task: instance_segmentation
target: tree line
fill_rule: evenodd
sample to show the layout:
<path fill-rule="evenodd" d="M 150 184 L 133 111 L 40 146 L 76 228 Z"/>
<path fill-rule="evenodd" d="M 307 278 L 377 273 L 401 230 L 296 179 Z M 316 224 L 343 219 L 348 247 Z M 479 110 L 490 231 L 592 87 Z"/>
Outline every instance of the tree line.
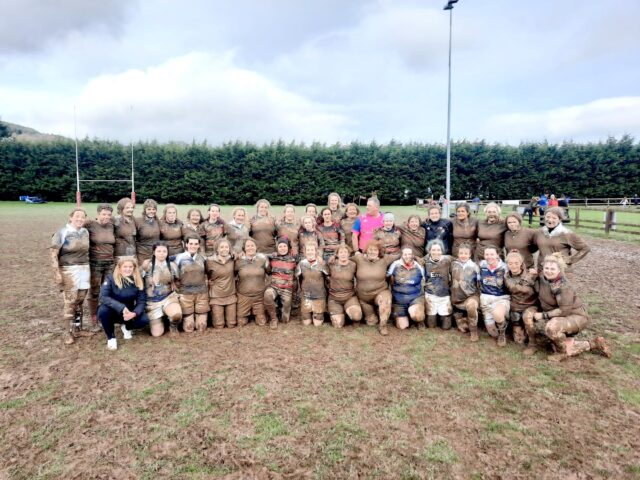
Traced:
<path fill-rule="evenodd" d="M 338 191 L 346 201 L 376 192 L 385 204 L 413 204 L 416 198 L 438 197 L 445 193 L 446 150 L 445 145 L 391 142 L 387 144 L 353 142 L 349 144 L 289 143 L 280 141 L 262 145 L 245 142 L 233 142 L 220 145 L 142 142 L 133 145 L 136 193 L 139 199 L 154 198 L 160 202 L 193 203 L 250 204 L 263 197 L 276 204 L 313 202 L 325 204 L 328 192 Z M 461 141 L 452 144 L 451 197 L 458 199 L 479 197 L 483 199 L 527 198 L 545 191 L 575 197 L 612 197 L 640 193 L 640 147 L 630 135 L 597 143 L 523 143 L 518 146 Z M 0 200 L 17 200 L 20 195 L 40 195 L 51 201 L 73 201 L 76 188 L 74 142 L 69 140 L 45 142 L 22 142 L 5 139 L 0 142 Z M 131 170 L 131 147 L 113 141 L 85 139 L 78 144 L 81 179 L 129 179 Z M 130 185 L 126 183 L 82 183 L 83 201 L 114 201 L 130 193 Z"/>

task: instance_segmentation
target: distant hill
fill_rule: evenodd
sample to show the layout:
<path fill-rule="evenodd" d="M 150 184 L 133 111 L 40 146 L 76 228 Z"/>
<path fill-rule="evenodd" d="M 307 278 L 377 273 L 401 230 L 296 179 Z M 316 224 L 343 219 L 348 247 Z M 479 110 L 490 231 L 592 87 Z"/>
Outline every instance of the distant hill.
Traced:
<path fill-rule="evenodd" d="M 1 122 L 7 125 L 11 133 L 11 137 L 18 141 L 31 142 L 63 140 L 68 138 L 63 136 L 51 134 L 42 133 L 32 128 L 4 121 Z"/>

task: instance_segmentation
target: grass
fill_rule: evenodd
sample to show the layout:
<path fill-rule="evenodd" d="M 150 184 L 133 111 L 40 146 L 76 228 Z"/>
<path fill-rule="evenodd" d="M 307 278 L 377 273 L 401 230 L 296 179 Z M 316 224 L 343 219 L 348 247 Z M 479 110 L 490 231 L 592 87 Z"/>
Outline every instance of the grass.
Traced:
<path fill-rule="evenodd" d="M 293 324 L 272 333 L 250 325 L 245 330 L 207 332 L 204 336 L 154 339 L 142 332 L 117 352 L 106 352 L 103 337 L 84 338 L 71 348 L 62 348 L 56 343 L 62 327 L 55 323 L 61 306 L 58 294 L 48 284 L 45 244 L 51 232 L 65 221 L 70 204 L 24 205 L 0 204 L 0 214 L 11 223 L 43 225 L 37 240 L 25 244 L 37 262 L 13 249 L 4 260 L 23 269 L 41 263 L 28 278 L 8 285 L 7 298 L 17 298 L 0 343 L 0 415 L 3 420 L 0 459 L 9 478 L 114 477 L 118 472 L 135 478 L 298 477 L 335 478 L 540 478 L 552 471 L 579 471 L 595 477 L 632 478 L 640 476 L 635 446 L 634 414 L 640 413 L 640 338 L 635 324 L 617 325 L 605 314 L 611 307 L 605 293 L 585 295 L 596 330 L 604 332 L 616 348 L 612 361 L 586 354 L 561 364 L 547 363 L 542 354 L 526 358 L 515 345 L 500 350 L 484 336 L 476 345 L 457 332 L 407 330 L 380 337 L 374 328 L 306 328 Z M 9 249 L 19 239 L 13 229 L 1 233 Z M 579 455 L 575 451 L 575 418 L 581 419 Z M 414 207 L 399 207 L 398 216 L 416 211 Z"/>
<path fill-rule="evenodd" d="M 454 464 L 458 462 L 459 458 L 457 452 L 450 446 L 446 440 L 441 439 L 433 442 L 424 450 L 423 455 L 428 462 L 432 462 L 444 464 Z"/>
<path fill-rule="evenodd" d="M 59 218 L 62 225 L 65 221 L 69 211 L 73 208 L 74 204 L 63 202 L 53 202 L 45 204 L 26 204 L 22 202 L 0 202 L 0 212 L 4 211 L 28 217 L 32 214 L 39 215 L 45 208 L 48 214 Z M 640 235 L 625 234 L 612 231 L 608 237 L 604 232 L 604 227 L 584 223 L 582 228 L 577 228 L 582 236 L 600 238 L 609 238 L 636 244 L 640 244 Z M 388 206 L 382 205 L 382 211 L 394 213 L 397 223 L 404 221 L 410 214 L 417 214 L 424 220 L 427 216 L 426 208 L 418 208 L 414 205 L 404 206 Z M 617 221 L 623 223 L 633 223 L 639 225 L 635 227 L 619 227 L 623 229 L 640 232 L 640 210 L 630 209 L 625 210 L 617 209 Z M 231 219 L 232 210 L 238 206 L 246 208 L 249 217 L 255 213 L 255 205 L 226 205 L 221 207 L 222 218 Z M 585 210 L 581 208 L 580 213 L 580 220 L 603 221 L 603 211 Z M 183 219 L 190 208 L 197 208 L 205 215 L 209 205 L 192 205 L 178 205 L 178 216 Z M 92 219 L 98 203 L 84 203 L 83 207 Z M 272 214 L 280 216 L 283 209 L 283 205 L 272 205 L 271 210 Z M 574 228 L 574 217 L 577 206 L 573 206 L 571 210 L 571 222 L 567 225 L 570 229 Z M 296 206 L 296 212 L 299 217 L 304 213 L 304 206 Z M 533 217 L 533 228 L 538 227 L 539 217 Z M 158 211 L 160 216 L 164 205 L 160 203 Z M 595 230 L 586 226 L 598 228 L 602 231 Z M 508 206 L 503 214 L 508 213 Z M 364 205 L 360 208 L 364 212 Z"/>

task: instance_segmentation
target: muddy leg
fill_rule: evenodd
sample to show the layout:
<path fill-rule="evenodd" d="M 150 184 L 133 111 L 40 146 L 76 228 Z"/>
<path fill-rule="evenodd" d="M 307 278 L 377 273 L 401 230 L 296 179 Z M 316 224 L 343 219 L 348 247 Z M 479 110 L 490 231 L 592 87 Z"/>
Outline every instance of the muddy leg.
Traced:
<path fill-rule="evenodd" d="M 425 315 L 425 307 L 423 303 L 419 303 L 410 306 L 408 310 L 409 318 L 416 322 L 418 326 L 418 329 L 424 329 Z M 407 321 L 407 328 L 409 325 Z"/>
<path fill-rule="evenodd" d="M 331 322 L 334 328 L 341 328 L 344 326 L 345 320 L 345 315 L 343 314 L 335 314 L 330 316 Z"/>

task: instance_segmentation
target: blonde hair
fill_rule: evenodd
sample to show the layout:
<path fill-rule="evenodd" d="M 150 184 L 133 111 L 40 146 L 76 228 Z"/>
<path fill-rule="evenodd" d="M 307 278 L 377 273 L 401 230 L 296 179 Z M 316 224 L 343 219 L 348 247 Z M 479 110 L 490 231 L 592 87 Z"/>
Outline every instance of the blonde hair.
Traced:
<path fill-rule="evenodd" d="M 179 221 L 177 217 L 178 212 L 177 207 L 174 203 L 167 203 L 163 209 L 163 211 L 161 219 L 163 222 L 166 222 L 166 217 L 168 210 L 172 208 L 175 210 L 176 214 L 176 218 L 175 222 Z"/>
<path fill-rule="evenodd" d="M 565 260 L 560 252 L 555 252 L 548 255 L 544 258 L 543 265 L 547 263 L 555 263 L 558 267 L 562 274 L 564 274 L 567 266 Z"/>
<path fill-rule="evenodd" d="M 131 203 L 135 208 L 135 204 L 131 198 L 125 197 L 118 201 L 116 205 L 117 213 L 120 215 L 122 215 L 125 206 L 129 203 Z"/>
<path fill-rule="evenodd" d="M 268 210 L 271 206 L 270 202 L 266 199 L 259 199 L 255 205 L 256 211 L 257 213 L 261 204 L 266 204 Z"/>
<path fill-rule="evenodd" d="M 501 207 L 495 202 L 490 202 L 484 207 L 483 212 L 484 213 L 486 214 L 487 210 L 492 207 L 494 207 L 497 211 L 499 217 L 501 214 Z"/>
<path fill-rule="evenodd" d="M 69 222 L 70 222 L 72 217 L 73 217 L 76 212 L 81 212 L 84 214 L 85 218 L 87 217 L 87 213 L 86 212 L 83 208 L 77 207 L 72 210 L 69 215 Z"/>
<path fill-rule="evenodd" d="M 201 211 L 197 208 L 192 208 L 187 211 L 186 218 L 187 222 L 190 223 L 190 217 L 193 212 L 197 212 L 198 213 L 200 217 L 199 224 L 204 222 L 204 218 Z"/>
<path fill-rule="evenodd" d="M 507 262 L 512 258 L 517 258 L 520 262 L 521 266 L 524 265 L 524 258 L 522 254 L 520 252 L 516 251 L 512 251 L 507 254 L 507 255 L 505 259 Z"/>
<path fill-rule="evenodd" d="M 153 208 L 155 208 L 157 211 L 158 204 L 155 200 L 151 199 L 147 199 L 143 204 L 143 215 L 146 215 L 146 209 L 150 207 Z"/>
<path fill-rule="evenodd" d="M 125 285 L 125 283 L 134 283 L 136 287 L 140 290 L 144 289 L 144 285 L 140 273 L 136 259 L 133 257 L 119 257 L 119 258 L 113 273 L 113 277 L 114 281 L 119 288 L 123 288 Z M 134 269 L 132 274 L 133 280 L 132 282 L 128 277 L 123 277 L 121 270 L 122 265 L 127 262 L 132 262 Z"/>
<path fill-rule="evenodd" d="M 235 219 L 236 213 L 240 211 L 241 211 L 245 214 L 245 218 L 247 213 L 245 208 L 241 207 L 235 207 L 232 211 L 232 219 Z"/>
<path fill-rule="evenodd" d="M 346 213 L 349 208 L 354 207 L 356 211 L 357 215 L 360 215 L 360 211 L 359 206 L 352 202 L 351 203 L 347 203 L 345 206 L 345 216 L 346 218 Z"/>

